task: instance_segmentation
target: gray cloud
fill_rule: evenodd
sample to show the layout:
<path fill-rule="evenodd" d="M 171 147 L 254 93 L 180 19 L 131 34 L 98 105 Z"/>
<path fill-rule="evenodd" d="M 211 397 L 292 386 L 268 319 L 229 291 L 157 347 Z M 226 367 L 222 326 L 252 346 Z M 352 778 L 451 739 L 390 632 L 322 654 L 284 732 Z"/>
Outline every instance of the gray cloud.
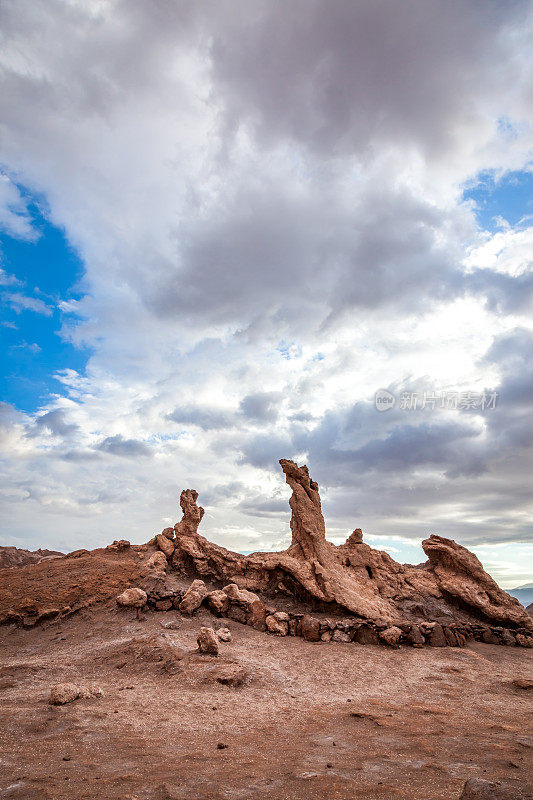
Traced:
<path fill-rule="evenodd" d="M 43 429 L 48 431 L 53 435 L 69 439 L 79 430 L 77 425 L 66 421 L 64 409 L 55 409 L 38 416 L 35 420 L 34 427 L 28 430 L 28 436 L 37 436 Z"/>
<path fill-rule="evenodd" d="M 247 395 L 240 401 L 240 410 L 244 417 L 251 421 L 258 422 L 275 422 L 279 415 L 279 406 L 282 399 L 281 393 L 277 392 L 255 392 L 255 393 Z"/>
<path fill-rule="evenodd" d="M 153 455 L 151 449 L 145 443 L 135 439 L 128 439 L 119 434 L 113 436 L 107 437 L 97 445 L 97 449 L 108 454 L 129 458 L 144 457 Z"/>
<path fill-rule="evenodd" d="M 178 406 L 167 416 L 168 420 L 185 425 L 193 425 L 205 430 L 217 430 L 231 427 L 234 422 L 234 415 L 217 409 L 199 405 L 189 404 L 188 405 Z"/>

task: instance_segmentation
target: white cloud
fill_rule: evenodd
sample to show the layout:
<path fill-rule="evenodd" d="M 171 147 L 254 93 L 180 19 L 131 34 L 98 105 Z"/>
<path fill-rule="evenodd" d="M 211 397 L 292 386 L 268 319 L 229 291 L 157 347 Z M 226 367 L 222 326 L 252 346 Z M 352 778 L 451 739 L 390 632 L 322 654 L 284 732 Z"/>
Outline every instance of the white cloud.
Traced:
<path fill-rule="evenodd" d="M 39 298 L 28 296 L 18 292 L 16 293 L 9 293 L 5 295 L 5 299 L 12 308 L 18 313 L 28 310 L 46 316 L 52 316 L 53 312 L 52 308 Z"/>
<path fill-rule="evenodd" d="M 399 419 L 371 411 L 372 393 L 381 386 L 474 389 L 513 383 L 499 361 L 482 361 L 489 347 L 527 324 L 524 314 L 526 231 L 510 227 L 490 237 L 478 230 L 472 206 L 461 202 L 462 185 L 483 169 L 522 169 L 531 145 L 531 128 L 525 123 L 528 97 L 526 37 L 531 13 L 527 3 L 419 1 L 392 15 L 388 2 L 324 3 L 211 2 L 158 4 L 158 13 L 140 0 L 47 4 L 8 0 L 3 5 L 2 92 L 3 162 L 21 185 L 46 198 L 51 221 L 63 229 L 85 264 L 82 300 L 63 302 L 61 310 L 83 322 L 64 326 L 63 335 L 94 349 L 84 376 L 68 370 L 59 375 L 68 397 L 50 398 L 39 416 L 61 411 L 54 429 L 16 415 L 8 421 L 10 448 L 3 472 L 10 536 L 29 530 L 35 544 L 80 545 L 128 535 L 140 541 L 176 516 L 176 491 L 191 484 L 209 501 L 203 531 L 230 546 L 251 549 L 284 539 L 289 514 L 274 511 L 288 497 L 274 459 L 304 453 L 325 489 L 325 507 L 336 536 L 359 525 L 380 533 L 418 539 L 436 525 L 466 542 L 524 536 L 523 453 L 511 443 L 521 425 L 519 412 L 502 412 L 497 421 L 435 416 L 430 437 L 427 416 Z M 408 466 L 380 476 L 371 458 L 391 464 L 393 444 Z M 52 313 L 43 301 L 14 293 L 20 306 Z M 399 427 L 383 453 L 377 444 L 391 434 L 393 418 Z M 450 476 L 454 460 L 463 475 Z"/>

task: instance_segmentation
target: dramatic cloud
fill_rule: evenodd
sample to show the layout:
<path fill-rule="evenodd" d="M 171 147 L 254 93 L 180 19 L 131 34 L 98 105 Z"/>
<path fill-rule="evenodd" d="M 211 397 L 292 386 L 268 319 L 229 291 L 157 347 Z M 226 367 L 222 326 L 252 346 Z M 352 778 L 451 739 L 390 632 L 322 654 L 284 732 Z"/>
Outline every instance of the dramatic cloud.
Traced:
<path fill-rule="evenodd" d="M 330 536 L 341 538 L 356 527 L 413 559 L 413 543 L 432 530 L 478 547 L 520 547 L 527 535 L 528 407 L 531 397 L 531 230 L 526 210 L 518 223 L 507 220 L 503 201 L 493 228 L 480 225 L 475 201 L 463 195 L 489 175 L 497 188 L 512 171 L 527 174 L 531 155 L 529 42 L 533 13 L 528 2 L 417 0 L 394 9 L 387 0 L 294 0 L 289 4 L 240 0 L 177 2 L 130 0 L 4 0 L 0 8 L 1 230 L 27 242 L 40 236 L 31 214 L 36 205 L 76 250 L 85 268 L 76 299 L 52 301 L 1 269 L 2 298 L 18 324 L 63 315 L 59 340 L 91 348 L 84 374 L 66 368 L 56 375 L 62 390 L 39 398 L 30 414 L 9 405 L 0 412 L 6 453 L 1 470 L 5 543 L 62 547 L 86 546 L 125 537 L 141 541 L 175 518 L 177 490 L 194 485 L 207 509 L 202 532 L 227 545 L 247 550 L 284 544 L 288 531 L 287 493 L 276 465 L 280 456 L 305 460 L 322 486 Z M 397 399 L 393 409 L 380 413 L 373 402 L 377 389 L 387 389 Z M 421 404 L 430 395 L 477 399 L 475 408 L 465 403 Z M 522 556 L 517 549 L 500 575 L 511 582 Z M 33 332 L 24 340 L 47 348 Z M 417 394 L 416 409 L 400 398 Z M 498 396 L 486 409 L 480 397 Z"/>

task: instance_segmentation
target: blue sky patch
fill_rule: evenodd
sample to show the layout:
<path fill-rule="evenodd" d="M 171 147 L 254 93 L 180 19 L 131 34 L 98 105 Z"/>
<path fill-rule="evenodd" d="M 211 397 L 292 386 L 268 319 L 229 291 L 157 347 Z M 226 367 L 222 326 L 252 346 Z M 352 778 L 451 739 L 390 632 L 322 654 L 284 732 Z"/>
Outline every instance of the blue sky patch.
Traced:
<path fill-rule="evenodd" d="M 83 373 L 90 353 L 88 349 L 78 349 L 59 335 L 64 315 L 58 306 L 61 301 L 81 299 L 79 283 L 84 273 L 82 262 L 67 241 L 62 231 L 49 223 L 35 202 L 27 204 L 38 236 L 35 240 L 20 240 L 0 232 L 0 307 L 1 363 L 3 382 L 2 399 L 20 409 L 32 413 L 46 402 L 50 395 L 64 393 L 64 387 L 54 376 L 57 372 L 68 368 Z"/>
<path fill-rule="evenodd" d="M 476 178 L 475 184 L 471 184 L 463 193 L 463 199 L 475 201 L 477 219 L 483 229 L 494 232 L 500 227 L 498 219 L 503 218 L 513 227 L 533 214 L 533 173 L 528 171 L 508 172 L 498 180 L 493 171 L 487 171 L 479 174 Z"/>

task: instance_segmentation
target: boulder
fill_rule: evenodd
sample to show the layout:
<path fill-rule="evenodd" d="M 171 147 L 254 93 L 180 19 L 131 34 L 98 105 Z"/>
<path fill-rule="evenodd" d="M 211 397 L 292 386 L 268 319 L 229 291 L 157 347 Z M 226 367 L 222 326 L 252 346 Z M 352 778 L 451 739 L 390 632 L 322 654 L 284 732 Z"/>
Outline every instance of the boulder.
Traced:
<path fill-rule="evenodd" d="M 523 606 L 506 592 L 487 574 L 478 558 L 470 551 L 453 541 L 433 534 L 422 542 L 422 546 L 429 559 L 431 570 L 436 579 L 441 592 L 456 599 L 461 604 L 481 613 L 485 618 L 503 623 L 508 623 L 530 627 L 531 619 Z"/>
<path fill-rule="evenodd" d="M 163 529 L 161 533 L 164 536 L 170 540 L 174 540 L 174 530 L 172 527 L 168 527 L 164 529 Z"/>
<path fill-rule="evenodd" d="M 226 627 L 217 629 L 216 634 L 219 640 L 223 642 L 231 642 L 232 636 L 230 630 Z"/>
<path fill-rule="evenodd" d="M 168 565 L 167 559 L 163 552 L 157 551 L 150 556 L 146 563 L 147 568 L 155 571 L 163 574 L 166 570 Z"/>
<path fill-rule="evenodd" d="M 80 691 L 79 687 L 71 683 L 63 683 L 55 685 L 51 688 L 50 693 L 49 703 L 55 705 L 62 705 L 75 701 L 80 695 Z"/>
<path fill-rule="evenodd" d="M 515 637 L 517 645 L 522 647 L 533 648 L 533 637 L 531 636 L 520 633 L 516 633 Z"/>
<path fill-rule="evenodd" d="M 436 623 L 430 627 L 430 632 L 428 638 L 428 642 L 430 646 L 435 647 L 443 647 L 447 646 L 447 642 L 442 625 L 440 623 Z"/>
<path fill-rule="evenodd" d="M 425 642 L 424 637 L 420 631 L 419 626 L 413 625 L 409 631 L 406 636 L 407 643 L 416 648 L 424 647 Z"/>
<path fill-rule="evenodd" d="M 162 552 L 167 558 L 171 558 L 174 552 L 175 546 L 172 540 L 165 534 L 161 533 L 161 534 L 156 535 L 155 540 L 156 544 Z"/>
<path fill-rule="evenodd" d="M 268 632 L 281 636 L 287 636 L 289 631 L 288 620 L 280 619 L 275 614 L 267 616 L 265 621 Z"/>
<path fill-rule="evenodd" d="M 212 612 L 218 615 L 222 615 L 226 612 L 229 605 L 229 599 L 225 592 L 221 590 L 216 590 L 207 594 L 207 603 Z"/>
<path fill-rule="evenodd" d="M 500 639 L 501 637 L 501 643 L 506 646 L 516 646 L 516 641 L 515 636 L 508 630 L 504 629 L 501 634 Z"/>
<path fill-rule="evenodd" d="M 308 615 L 303 615 L 301 622 L 301 635 L 306 641 L 317 642 L 321 640 L 320 627 L 320 621 L 315 617 Z"/>
<path fill-rule="evenodd" d="M 379 639 L 389 646 L 396 648 L 400 647 L 399 646 L 402 633 L 401 629 L 395 626 L 390 626 L 392 627 L 387 628 L 379 633 Z"/>
<path fill-rule="evenodd" d="M 185 614 L 192 614 L 195 610 L 199 608 L 208 593 L 205 583 L 201 580 L 197 579 L 193 581 L 183 597 L 179 605 L 180 611 Z"/>
<path fill-rule="evenodd" d="M 219 640 L 213 628 L 207 627 L 201 627 L 197 637 L 198 650 L 202 653 L 218 656 L 219 652 Z"/>
<path fill-rule="evenodd" d="M 266 630 L 266 609 L 264 603 L 258 599 L 250 602 L 247 613 L 247 624 L 254 628 L 255 630 L 264 631 Z"/>
<path fill-rule="evenodd" d="M 145 591 L 137 587 L 131 587 L 117 596 L 116 601 L 121 607 L 142 608 L 147 602 L 147 595 Z"/>

